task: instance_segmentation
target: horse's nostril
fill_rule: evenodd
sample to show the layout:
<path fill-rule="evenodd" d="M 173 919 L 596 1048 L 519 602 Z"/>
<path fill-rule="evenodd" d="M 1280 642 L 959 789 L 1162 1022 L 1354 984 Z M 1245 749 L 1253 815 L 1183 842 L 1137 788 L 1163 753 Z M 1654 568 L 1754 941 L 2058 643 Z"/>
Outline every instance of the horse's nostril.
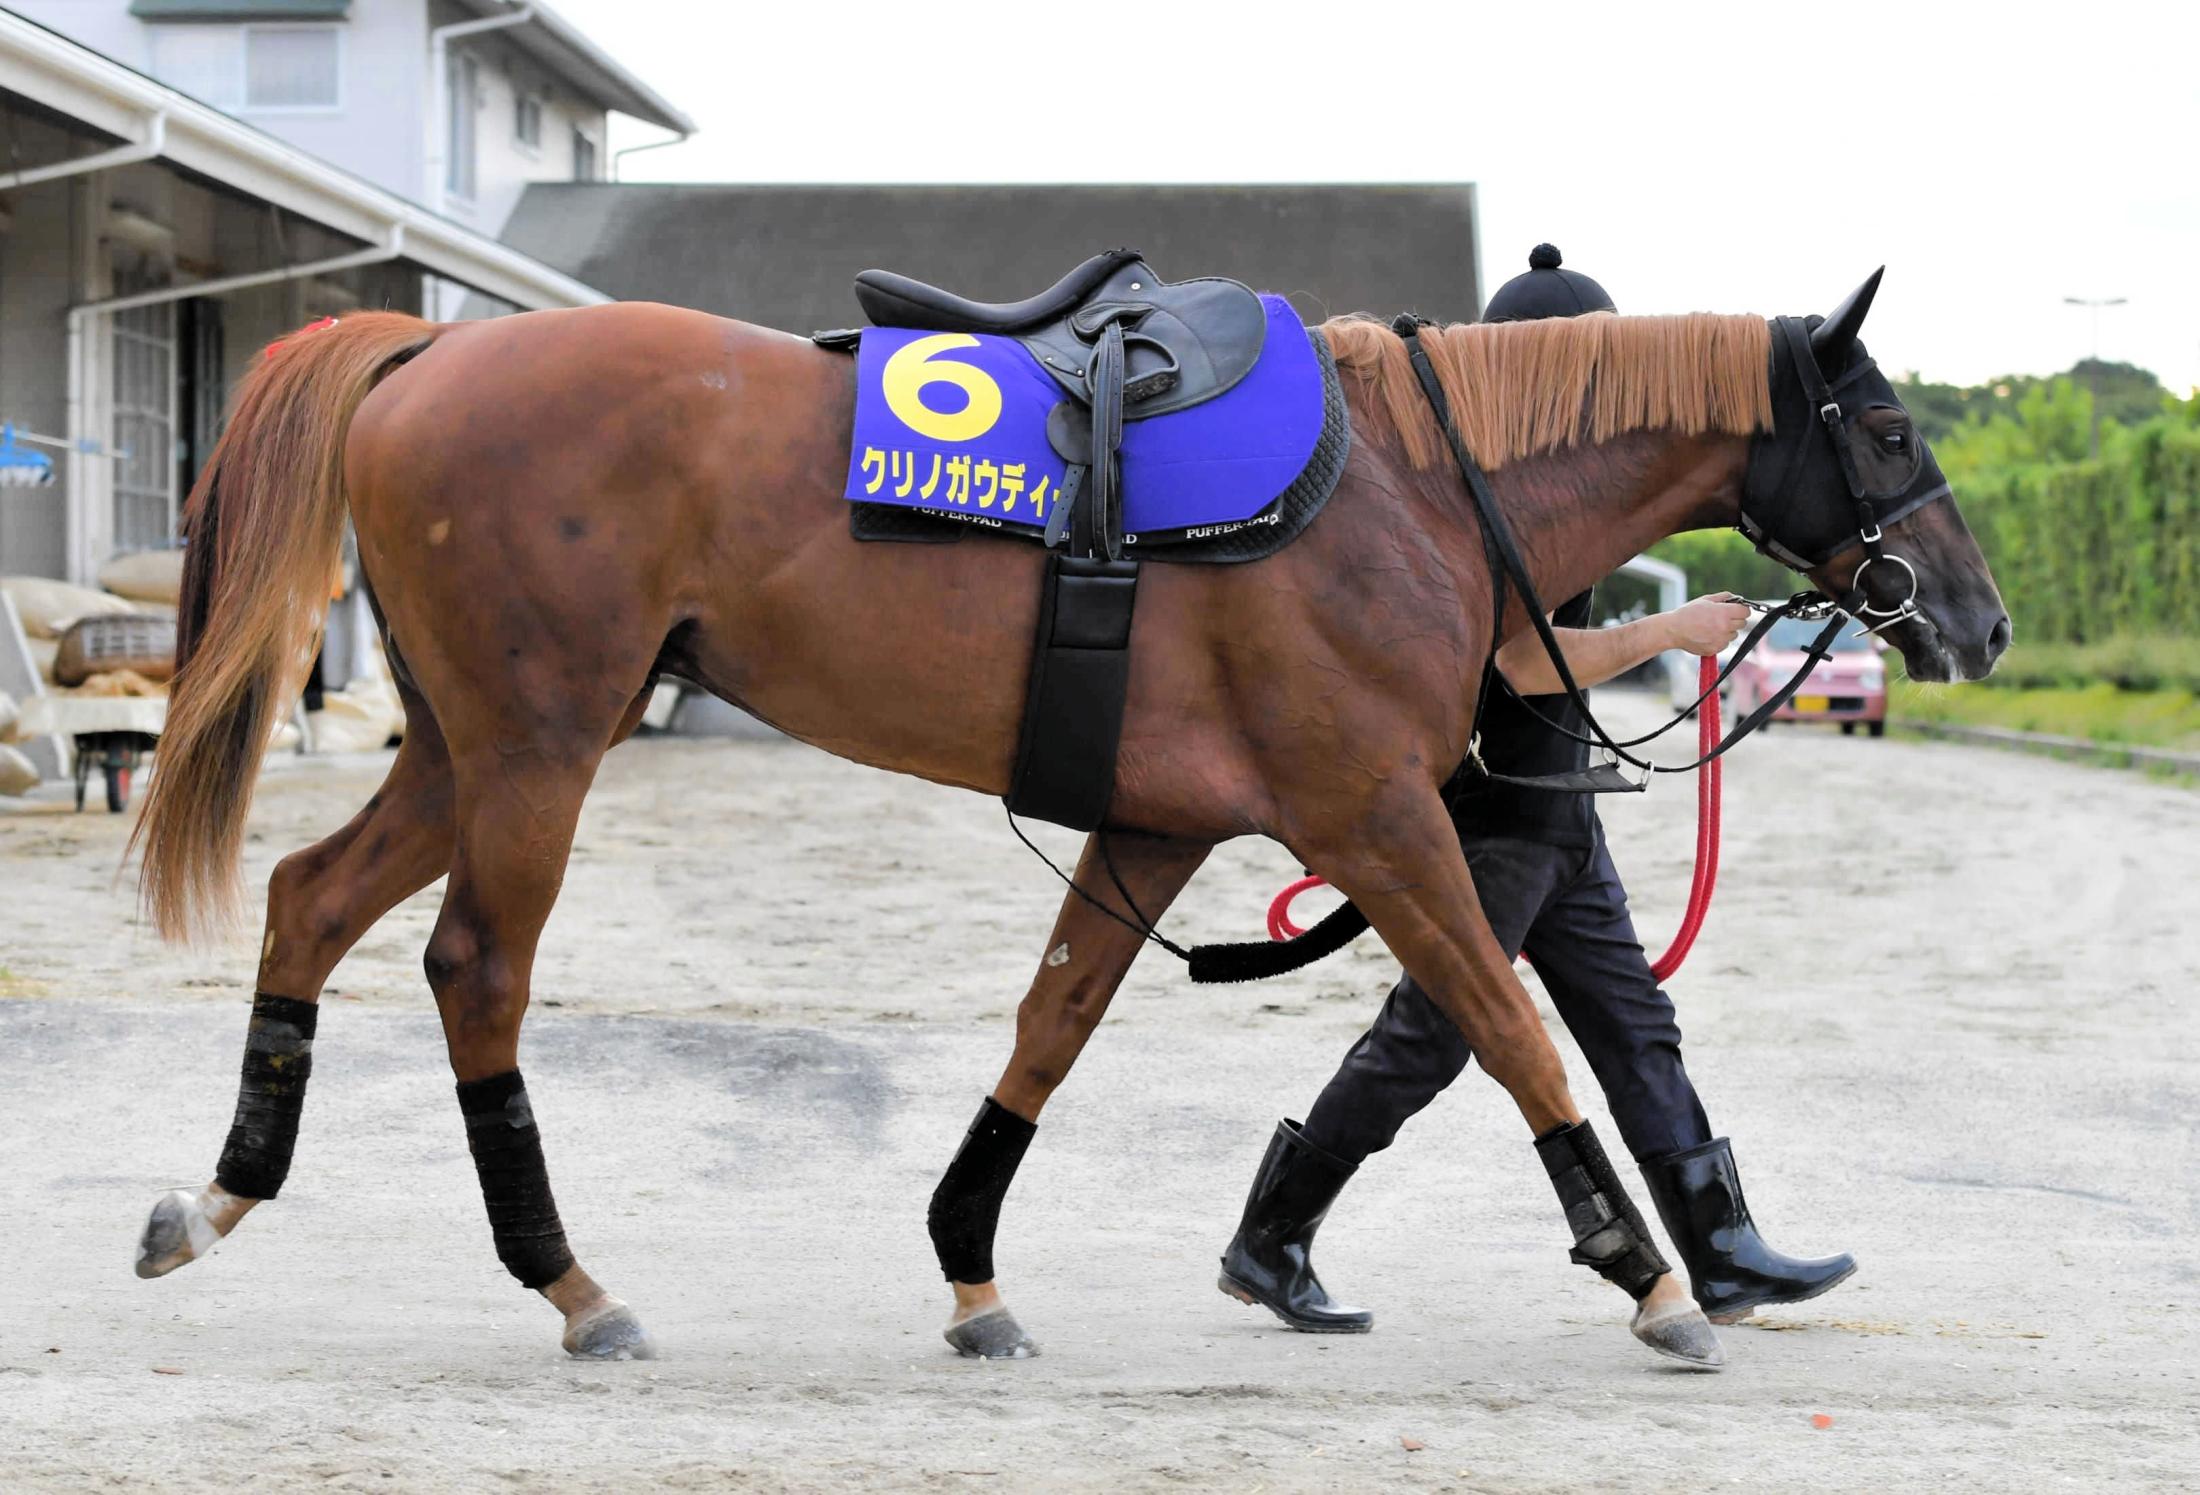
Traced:
<path fill-rule="evenodd" d="M 1990 631 L 1987 642 L 1988 659 L 1998 658 L 2008 647 L 2012 639 L 2012 624 L 2005 614 L 1995 623 Z"/>

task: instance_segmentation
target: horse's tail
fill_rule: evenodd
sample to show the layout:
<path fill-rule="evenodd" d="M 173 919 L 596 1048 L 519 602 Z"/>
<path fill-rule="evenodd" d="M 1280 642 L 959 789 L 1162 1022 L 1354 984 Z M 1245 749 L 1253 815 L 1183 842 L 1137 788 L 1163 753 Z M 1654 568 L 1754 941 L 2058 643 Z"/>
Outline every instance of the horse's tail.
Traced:
<path fill-rule="evenodd" d="M 378 311 L 318 324 L 273 345 L 235 391 L 228 424 L 188 499 L 174 679 L 147 800 L 132 841 L 143 840 L 143 899 L 164 936 L 177 939 L 234 920 L 242 831 L 260 759 L 311 661 L 315 631 L 330 599 L 347 507 L 343 470 L 345 439 L 355 410 L 385 370 L 430 343 L 441 329 L 414 316 Z"/>

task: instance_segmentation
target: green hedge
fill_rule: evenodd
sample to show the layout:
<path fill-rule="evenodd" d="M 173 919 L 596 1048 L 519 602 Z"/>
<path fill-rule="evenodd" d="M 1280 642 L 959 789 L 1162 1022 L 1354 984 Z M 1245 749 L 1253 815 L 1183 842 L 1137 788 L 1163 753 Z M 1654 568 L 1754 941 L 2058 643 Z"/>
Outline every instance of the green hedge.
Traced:
<path fill-rule="evenodd" d="M 1981 689 L 1969 686 L 1922 686 L 1898 679 L 1890 687 L 1889 717 L 1896 722 L 1936 722 L 1995 727 L 2129 745 L 2185 751 L 2200 750 L 2200 706 L 2188 690 L 2173 689 L 2132 692 L 2102 680 L 2079 686 L 2009 689 Z M 1993 682 L 2002 684 L 2002 672 L 1997 671 Z"/>
<path fill-rule="evenodd" d="M 2134 637 L 2126 636 L 2088 645 L 2030 641 L 2020 637 L 1998 666 L 1989 684 L 2025 689 L 2078 688 L 2101 682 L 2125 691 L 2181 690 L 2200 695 L 2200 638 Z"/>
<path fill-rule="evenodd" d="M 2200 638 L 2200 432 L 2165 419 L 2135 429 L 2098 461 L 2031 463 L 1958 475 L 1955 491 L 1999 582 L 2021 645 L 2027 641 L 2085 644 L 2135 637 Z"/>

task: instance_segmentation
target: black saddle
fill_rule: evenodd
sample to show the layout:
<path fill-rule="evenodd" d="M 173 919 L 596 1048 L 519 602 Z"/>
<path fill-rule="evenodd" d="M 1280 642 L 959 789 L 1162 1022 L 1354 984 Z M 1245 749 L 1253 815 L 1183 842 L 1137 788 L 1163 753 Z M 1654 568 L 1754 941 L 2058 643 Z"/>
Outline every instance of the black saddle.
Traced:
<path fill-rule="evenodd" d="M 893 272 L 867 269 L 856 277 L 856 298 L 873 325 L 1010 336 L 1022 341 L 1071 397 L 1093 404 L 1096 354 L 1109 326 L 1121 328 L 1124 358 L 1122 420 L 1144 419 L 1196 406 L 1233 388 L 1256 364 L 1262 348 L 1267 317 L 1257 295 L 1239 282 L 1219 277 L 1163 283 L 1134 249 L 1115 249 L 1093 256 L 1041 294 L 1010 303 L 980 303 Z"/>
<path fill-rule="evenodd" d="M 1041 294 L 1012 303 L 979 303 L 887 270 L 863 270 L 855 280 L 857 301 L 875 326 L 1002 335 L 1021 341 L 1068 395 L 1049 415 L 1049 441 L 1068 466 L 1045 533 L 1049 550 L 1023 722 L 1008 800 L 1012 813 L 1031 814 L 1085 831 L 1103 824 L 1110 802 L 1128 679 L 1128 646 L 1140 563 L 1124 557 L 1117 454 L 1124 423 L 1190 408 L 1225 393 L 1252 371 L 1262 351 L 1267 314 L 1256 293 L 1237 281 L 1219 278 L 1163 283 L 1136 251 L 1117 248 L 1092 257 Z"/>

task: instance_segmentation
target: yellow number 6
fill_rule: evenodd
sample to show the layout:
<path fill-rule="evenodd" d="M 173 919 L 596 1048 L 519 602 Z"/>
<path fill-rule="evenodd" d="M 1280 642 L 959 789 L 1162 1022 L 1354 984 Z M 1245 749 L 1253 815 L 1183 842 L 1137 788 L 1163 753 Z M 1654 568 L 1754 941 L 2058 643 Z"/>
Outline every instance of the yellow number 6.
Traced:
<path fill-rule="evenodd" d="M 892 414 L 912 431 L 934 440 L 960 442 L 982 436 L 994 426 L 1002 411 L 1002 394 L 996 382 L 982 370 L 968 364 L 935 357 L 953 349 L 981 346 L 977 337 L 962 333 L 941 333 L 917 339 L 898 350 L 887 361 L 881 373 L 881 388 Z M 919 391 L 933 383 L 950 383 L 964 390 L 968 404 L 961 410 L 947 415 L 924 406 Z"/>

